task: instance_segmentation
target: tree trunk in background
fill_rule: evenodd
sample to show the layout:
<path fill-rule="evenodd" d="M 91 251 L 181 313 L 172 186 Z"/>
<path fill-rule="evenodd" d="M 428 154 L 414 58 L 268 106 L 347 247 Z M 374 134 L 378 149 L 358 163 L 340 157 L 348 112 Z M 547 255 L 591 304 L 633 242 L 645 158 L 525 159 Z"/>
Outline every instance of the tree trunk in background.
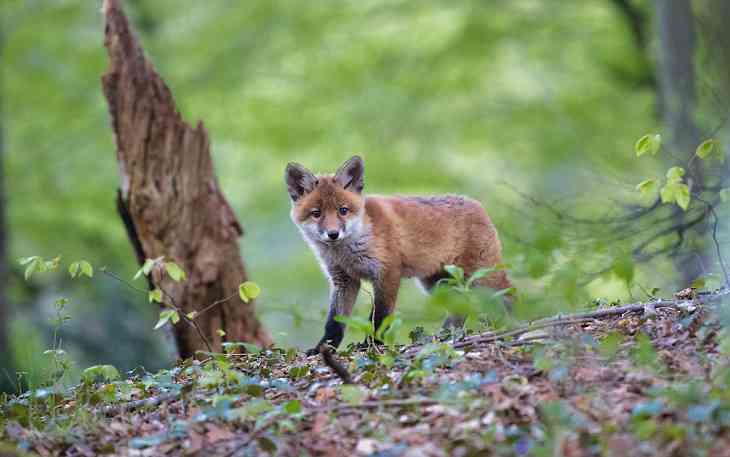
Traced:
<path fill-rule="evenodd" d="M 658 53 L 657 78 L 659 85 L 659 97 L 663 120 L 668 137 L 665 143 L 673 154 L 687 163 L 700 141 L 700 133 L 694 118 L 696 105 L 694 59 L 695 41 L 694 18 L 690 0 L 656 0 L 656 20 L 659 40 Z M 682 286 L 686 286 L 693 280 L 703 275 L 711 262 L 705 249 L 698 247 L 675 258 L 675 265 L 681 276 Z M 697 162 L 688 172 L 687 179 L 690 189 L 704 187 L 704 178 L 701 161 Z M 707 225 L 703 223 L 696 227 L 697 237 L 707 237 Z M 676 207 L 676 219 L 679 224 L 686 219 L 684 211 Z M 685 233 L 680 232 L 679 236 L 684 237 Z"/>
<path fill-rule="evenodd" d="M 5 217 L 6 214 L 4 176 L 4 134 L 2 121 L 4 120 L 3 101 L 0 97 L 0 391 L 13 392 L 14 370 L 8 329 L 9 319 L 9 308 L 7 300 L 8 271 L 7 256 L 7 229 Z M 4 40 L 0 29 L 0 63 L 2 63 Z M 4 87 L 0 78 L 0 96 L 2 97 Z"/>
<path fill-rule="evenodd" d="M 219 189 L 210 154 L 208 135 L 201 122 L 194 128 L 182 120 L 169 89 L 144 55 L 117 0 L 105 0 L 103 9 L 106 21 L 105 42 L 110 59 L 110 68 L 102 79 L 103 90 L 108 102 L 116 144 L 121 183 L 118 199 L 118 205 L 139 260 L 163 256 L 173 260 L 185 269 L 189 279 L 178 284 L 166 277 L 158 283 L 186 313 L 203 308 L 217 301 L 233 295 L 231 299 L 200 315 L 196 320 L 215 351 L 221 351 L 223 341 L 244 341 L 262 345 L 272 344 L 270 337 L 255 315 L 253 303 L 243 303 L 237 294 L 238 286 L 247 279 L 238 243 L 242 230 L 232 210 Z M 180 357 L 188 357 L 206 348 L 194 328 L 181 322 L 174 327 Z M 219 328 L 227 333 L 222 338 L 217 332 Z"/>
<path fill-rule="evenodd" d="M 725 154 L 730 154 L 730 125 L 726 119 L 730 119 L 730 30 L 728 26 L 730 19 L 730 2 L 726 0 L 707 0 L 699 4 L 704 7 L 700 16 L 701 26 L 699 32 L 703 40 L 705 50 L 704 59 L 702 63 L 705 73 L 709 75 L 712 93 L 710 111 L 717 117 L 716 122 L 725 122 L 720 127 L 718 134 L 721 146 L 725 149 Z M 726 180 L 730 169 L 730 163 L 726 163 L 724 170 L 724 177 Z"/>

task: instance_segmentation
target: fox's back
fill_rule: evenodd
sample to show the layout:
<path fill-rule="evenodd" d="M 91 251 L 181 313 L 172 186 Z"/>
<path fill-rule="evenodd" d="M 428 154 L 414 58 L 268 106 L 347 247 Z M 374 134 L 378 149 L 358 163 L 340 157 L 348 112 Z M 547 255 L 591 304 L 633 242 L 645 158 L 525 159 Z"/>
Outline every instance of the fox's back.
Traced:
<path fill-rule="evenodd" d="M 442 269 L 445 264 L 461 264 L 465 256 L 473 256 L 491 264 L 501 262 L 501 246 L 494 226 L 480 203 L 467 197 L 455 195 L 442 196 L 368 196 L 365 205 L 366 212 L 371 221 L 378 246 L 374 247 L 387 258 L 397 254 L 407 276 L 418 276 L 427 275 Z"/>

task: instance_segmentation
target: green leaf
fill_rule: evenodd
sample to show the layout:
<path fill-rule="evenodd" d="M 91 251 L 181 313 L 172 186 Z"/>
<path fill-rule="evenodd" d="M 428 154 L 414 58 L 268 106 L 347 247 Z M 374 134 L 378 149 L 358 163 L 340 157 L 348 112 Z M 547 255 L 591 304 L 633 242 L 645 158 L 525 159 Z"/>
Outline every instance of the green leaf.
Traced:
<path fill-rule="evenodd" d="M 637 334 L 635 344 L 632 350 L 632 354 L 634 359 L 637 364 L 645 366 L 654 366 L 658 360 L 658 356 L 650 338 L 645 333 L 641 332 Z"/>
<path fill-rule="evenodd" d="M 262 349 L 256 345 L 252 343 L 242 342 L 242 346 L 246 349 L 246 352 L 253 354 L 257 354 L 262 352 Z"/>
<path fill-rule="evenodd" d="M 690 202 L 690 197 L 689 188 L 686 184 L 680 183 L 682 184 L 677 184 L 676 199 L 677 205 L 685 211 L 687 210 Z"/>
<path fill-rule="evenodd" d="M 716 140 L 712 139 L 708 139 L 701 143 L 697 148 L 695 154 L 702 159 L 709 157 L 713 153 L 716 148 L 717 144 L 718 144 Z"/>
<path fill-rule="evenodd" d="M 491 273 L 497 270 L 497 268 L 494 267 L 490 268 L 482 268 L 476 271 L 471 275 L 466 283 L 467 287 L 471 287 L 474 282 L 485 277 Z"/>
<path fill-rule="evenodd" d="M 687 210 L 690 202 L 690 195 L 688 186 L 681 182 L 668 182 L 660 191 L 661 199 L 663 203 L 675 203 L 684 210 Z"/>
<path fill-rule="evenodd" d="M 661 146 L 661 135 L 657 134 L 648 134 L 641 137 L 635 144 L 635 150 L 637 157 L 639 157 L 647 153 L 654 155 L 658 152 Z"/>
<path fill-rule="evenodd" d="M 310 371 L 309 367 L 305 365 L 299 366 L 294 366 L 289 369 L 288 373 L 288 377 L 294 381 L 301 379 L 308 375 Z"/>
<path fill-rule="evenodd" d="M 197 316 L 197 311 L 193 311 L 191 312 L 186 314 L 187 319 L 192 320 L 194 320 Z"/>
<path fill-rule="evenodd" d="M 389 327 L 396 318 L 395 313 L 391 313 L 384 318 L 381 323 L 375 334 L 375 337 L 380 340 L 382 340 L 382 335 Z"/>
<path fill-rule="evenodd" d="M 629 284 L 633 281 L 634 277 L 635 269 L 635 265 L 633 259 L 629 255 L 624 255 L 619 257 L 615 259 L 612 268 L 612 270 L 617 277 L 622 280 Z"/>
<path fill-rule="evenodd" d="M 156 262 L 152 259 L 146 259 L 142 267 L 137 271 L 133 277 L 133 280 L 135 280 L 142 276 L 142 275 L 147 276 L 149 275 Z"/>
<path fill-rule="evenodd" d="M 120 375 L 118 371 L 114 366 L 110 365 L 96 365 L 87 368 L 83 371 L 81 376 L 84 381 L 89 382 L 94 382 L 98 377 L 105 381 L 109 382 L 120 379 Z"/>
<path fill-rule="evenodd" d="M 349 328 L 351 328 L 367 336 L 374 336 L 372 322 L 364 318 L 357 316 L 350 317 L 342 315 L 338 315 L 334 318 L 336 322 L 344 323 Z"/>
<path fill-rule="evenodd" d="M 179 316 L 176 310 L 172 310 L 168 309 L 169 310 L 164 310 L 160 312 L 159 319 L 153 330 L 156 330 L 164 326 L 168 321 L 172 321 L 173 324 L 179 322 Z"/>
<path fill-rule="evenodd" d="M 236 409 L 236 416 L 245 419 L 252 418 L 256 418 L 270 411 L 274 408 L 272 404 L 269 401 L 260 399 L 255 399 L 250 401 L 249 401 L 242 407 Z"/>
<path fill-rule="evenodd" d="M 24 266 L 37 259 L 40 259 L 40 257 L 36 256 L 29 256 L 31 257 L 20 258 L 19 260 L 19 264 L 22 266 Z"/>
<path fill-rule="evenodd" d="M 294 399 L 289 401 L 284 404 L 284 411 L 285 411 L 289 414 L 297 414 L 301 412 L 302 410 L 301 403 L 298 399 Z"/>
<path fill-rule="evenodd" d="M 174 262 L 165 262 L 164 266 L 168 274 L 175 282 L 179 282 L 186 279 L 186 274 L 184 270 L 178 265 Z"/>
<path fill-rule="evenodd" d="M 636 189 L 643 195 L 651 194 L 655 192 L 657 187 L 657 179 L 651 178 L 652 179 L 647 179 L 637 184 Z"/>
<path fill-rule="evenodd" d="M 42 268 L 38 271 L 48 272 L 57 270 L 59 266 L 61 257 L 59 256 L 58 256 L 50 260 L 43 262 Z"/>
<path fill-rule="evenodd" d="M 620 348 L 621 343 L 623 342 L 623 337 L 621 333 L 615 332 L 611 332 L 602 339 L 599 344 L 599 352 L 605 357 L 611 358 L 614 357 Z"/>
<path fill-rule="evenodd" d="M 444 268 L 451 276 L 459 282 L 459 284 L 462 284 L 464 280 L 464 272 L 462 268 L 458 266 L 454 265 L 446 265 Z"/>
<path fill-rule="evenodd" d="M 94 277 L 93 276 L 93 268 L 91 264 L 87 261 L 83 260 L 79 262 L 80 264 L 81 274 L 85 275 L 90 278 Z"/>
<path fill-rule="evenodd" d="M 681 182 L 685 174 L 685 170 L 683 167 L 675 166 L 669 169 L 666 174 L 667 180 L 670 182 Z"/>
<path fill-rule="evenodd" d="M 341 395 L 344 400 L 351 405 L 355 406 L 360 404 L 364 401 L 366 394 L 363 389 L 359 386 L 355 385 L 343 385 L 341 388 Z"/>
<path fill-rule="evenodd" d="M 42 262 L 39 258 L 35 258 L 29 262 L 27 266 L 24 273 L 24 277 L 27 282 L 31 277 L 34 272 L 39 270 L 39 268 L 42 264 Z"/>
<path fill-rule="evenodd" d="M 259 286 L 255 283 L 251 281 L 247 281 L 239 285 L 239 295 L 241 299 L 244 303 L 248 303 L 256 298 L 260 295 L 261 290 Z"/>
<path fill-rule="evenodd" d="M 222 337 L 226 335 L 226 333 L 225 331 L 221 329 L 217 329 L 216 332 L 220 337 Z"/>
<path fill-rule="evenodd" d="M 724 188 L 719 191 L 719 195 L 722 202 L 726 202 L 730 201 L 730 188 Z"/>
<path fill-rule="evenodd" d="M 148 299 L 149 303 L 162 303 L 162 291 L 158 288 L 148 292 Z"/>
<path fill-rule="evenodd" d="M 75 278 L 77 274 L 80 267 L 80 263 L 78 262 L 74 262 L 69 265 L 69 266 L 68 270 L 71 277 L 71 278 Z"/>

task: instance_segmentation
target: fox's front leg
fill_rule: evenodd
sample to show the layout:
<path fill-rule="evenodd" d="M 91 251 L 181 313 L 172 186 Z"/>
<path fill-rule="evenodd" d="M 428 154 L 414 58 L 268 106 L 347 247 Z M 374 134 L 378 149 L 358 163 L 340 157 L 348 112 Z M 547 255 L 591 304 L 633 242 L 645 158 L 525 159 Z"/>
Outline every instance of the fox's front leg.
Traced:
<path fill-rule="evenodd" d="M 331 284 L 330 306 L 325 327 L 325 331 L 324 335 L 316 347 L 307 351 L 307 355 L 313 355 L 318 353 L 321 346 L 327 344 L 337 348 L 341 342 L 344 336 L 344 324 L 336 321 L 335 317 L 339 315 L 350 316 L 360 288 L 360 280 L 351 277 L 341 270 L 337 269 L 329 272 Z"/>
<path fill-rule="evenodd" d="M 371 314 L 371 319 L 375 332 L 379 330 L 384 319 L 394 311 L 401 280 L 400 271 L 394 270 L 389 270 L 377 281 L 374 282 L 374 305 Z"/>

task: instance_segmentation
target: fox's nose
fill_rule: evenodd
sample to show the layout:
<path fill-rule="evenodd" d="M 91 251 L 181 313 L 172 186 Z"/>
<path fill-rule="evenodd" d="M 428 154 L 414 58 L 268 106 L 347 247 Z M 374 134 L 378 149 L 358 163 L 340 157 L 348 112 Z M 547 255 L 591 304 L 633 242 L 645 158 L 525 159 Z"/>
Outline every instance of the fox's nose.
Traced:
<path fill-rule="evenodd" d="M 339 235 L 340 234 L 338 230 L 328 230 L 327 233 L 328 238 L 333 241 L 338 239 Z"/>

